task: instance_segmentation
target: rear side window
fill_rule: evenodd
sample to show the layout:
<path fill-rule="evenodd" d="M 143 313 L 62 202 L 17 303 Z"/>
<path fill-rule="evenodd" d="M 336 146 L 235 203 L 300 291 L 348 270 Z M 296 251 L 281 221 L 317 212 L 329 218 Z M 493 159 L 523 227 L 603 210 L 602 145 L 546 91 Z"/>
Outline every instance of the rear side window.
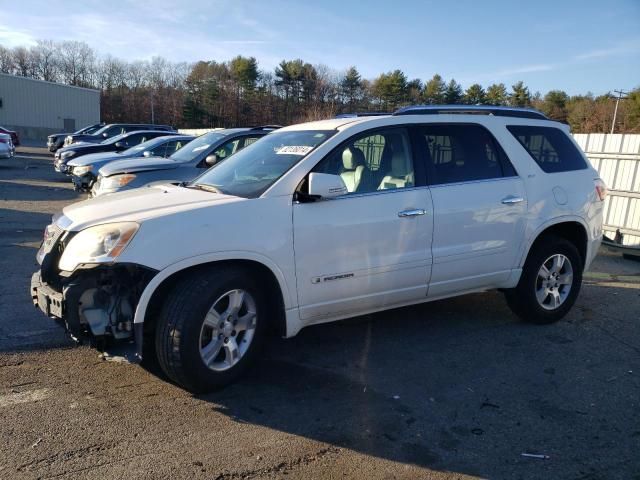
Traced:
<path fill-rule="evenodd" d="M 468 124 L 432 124 L 418 127 L 420 141 L 426 142 L 427 165 L 429 172 L 429 183 L 433 185 L 473 181 L 515 176 L 515 171 L 503 151 L 489 132 L 484 128 L 478 125 Z"/>
<path fill-rule="evenodd" d="M 564 132 L 559 129 L 551 127 L 527 126 L 516 126 L 512 125 L 506 127 L 510 132 L 527 151 L 540 167 L 544 171 L 548 173 L 562 172 L 585 169 L 587 166 L 582 156 L 577 148 Z"/>

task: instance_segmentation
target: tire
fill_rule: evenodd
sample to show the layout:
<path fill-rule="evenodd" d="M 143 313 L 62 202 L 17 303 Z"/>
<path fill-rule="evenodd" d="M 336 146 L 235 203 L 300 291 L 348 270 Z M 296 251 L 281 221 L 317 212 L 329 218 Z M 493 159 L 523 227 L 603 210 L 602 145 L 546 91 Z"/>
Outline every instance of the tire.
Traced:
<path fill-rule="evenodd" d="M 564 317 L 575 303 L 581 287 L 583 270 L 583 261 L 575 245 L 563 238 L 550 235 L 540 239 L 530 251 L 525 263 L 521 277 L 518 284 L 515 288 L 505 291 L 506 300 L 512 311 L 522 319 L 528 322 L 536 324 L 547 324 L 555 322 Z M 564 264 L 559 272 L 556 281 L 551 274 L 557 268 L 558 263 L 554 263 L 555 258 L 564 257 L 569 264 Z M 546 277 L 542 275 L 542 265 L 549 267 L 547 272 L 551 275 Z M 571 281 L 566 274 L 571 268 Z M 544 286 L 550 284 L 550 289 Z M 544 296 L 544 302 L 539 301 Z"/>
<path fill-rule="evenodd" d="M 191 272 L 178 280 L 168 295 L 161 309 L 155 333 L 155 347 L 159 365 L 171 380 L 189 391 L 196 393 L 208 392 L 222 387 L 234 381 L 248 368 L 259 353 L 267 333 L 268 311 L 264 295 L 247 269 L 225 266 Z M 253 327 L 240 332 L 230 331 L 230 327 L 240 329 L 240 325 L 234 326 L 232 316 L 232 300 L 242 297 L 244 303 L 235 316 L 236 323 L 250 317 L 251 309 L 254 313 Z M 223 342 L 216 357 L 214 352 L 218 342 Z M 211 327 L 214 322 L 217 326 L 224 322 L 225 328 Z M 209 366 L 204 362 L 207 355 L 211 357 Z M 251 331 L 251 338 L 247 339 Z"/>

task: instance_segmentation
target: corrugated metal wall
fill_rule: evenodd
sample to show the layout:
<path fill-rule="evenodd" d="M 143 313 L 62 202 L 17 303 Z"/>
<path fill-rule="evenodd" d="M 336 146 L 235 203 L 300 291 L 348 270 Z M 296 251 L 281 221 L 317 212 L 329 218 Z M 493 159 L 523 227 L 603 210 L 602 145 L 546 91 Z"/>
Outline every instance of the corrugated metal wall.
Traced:
<path fill-rule="evenodd" d="M 40 137 L 44 132 L 63 132 L 65 119 L 74 119 L 76 129 L 100 121 L 100 92 L 96 90 L 74 87 L 5 74 L 0 74 L 0 96 L 2 103 L 0 110 L 0 125 L 15 128 L 24 135 L 31 137 L 30 132 Z"/>
<path fill-rule="evenodd" d="M 640 134 L 575 134 L 574 137 L 609 188 L 609 194 L 605 202 L 604 218 L 605 230 L 610 238 L 614 238 L 617 229 L 623 234 L 623 245 L 640 246 Z"/>

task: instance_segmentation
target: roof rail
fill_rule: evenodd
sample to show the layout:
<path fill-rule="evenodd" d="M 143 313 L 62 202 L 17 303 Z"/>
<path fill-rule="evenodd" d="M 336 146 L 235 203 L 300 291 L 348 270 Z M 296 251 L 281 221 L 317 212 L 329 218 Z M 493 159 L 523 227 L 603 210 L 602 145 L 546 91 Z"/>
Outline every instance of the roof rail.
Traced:
<path fill-rule="evenodd" d="M 343 118 L 353 118 L 371 116 L 386 116 L 391 115 L 391 113 L 385 112 L 356 112 L 352 113 L 344 113 L 336 115 L 334 118 L 338 119 Z"/>
<path fill-rule="evenodd" d="M 438 114 L 479 114 L 499 116 L 524 118 L 548 120 L 548 117 L 538 110 L 527 108 L 509 107 L 474 105 L 418 105 L 401 108 L 395 111 L 392 115 L 415 115 Z"/>
<path fill-rule="evenodd" d="M 261 126 L 251 127 L 250 130 L 273 130 L 282 128 L 282 126 L 280 125 L 263 125 Z"/>

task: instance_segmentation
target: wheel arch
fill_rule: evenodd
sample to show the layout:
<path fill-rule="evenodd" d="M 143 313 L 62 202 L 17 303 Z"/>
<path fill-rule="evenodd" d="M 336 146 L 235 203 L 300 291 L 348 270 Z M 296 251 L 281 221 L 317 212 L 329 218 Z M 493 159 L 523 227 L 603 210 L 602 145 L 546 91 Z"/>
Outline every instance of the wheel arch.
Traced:
<path fill-rule="evenodd" d="M 199 269 L 225 265 L 237 265 L 254 273 L 257 277 L 260 284 L 265 286 L 271 309 L 275 313 L 272 326 L 280 336 L 284 336 L 286 332 L 286 323 L 285 310 L 290 307 L 289 291 L 284 276 L 280 270 L 268 260 L 247 255 L 236 255 L 224 258 L 208 257 L 190 259 L 176 263 L 165 268 L 156 275 L 143 291 L 135 311 L 134 324 L 143 324 L 145 333 L 151 333 L 155 326 L 156 315 L 162 303 L 162 299 L 174 284 L 185 275 Z"/>
<path fill-rule="evenodd" d="M 588 228 L 586 223 L 581 217 L 562 217 L 554 219 L 541 225 L 531 237 L 520 263 L 521 267 L 524 264 L 532 248 L 543 238 L 550 235 L 555 235 L 568 240 L 576 246 L 581 257 L 584 267 L 589 257 L 589 243 Z"/>

